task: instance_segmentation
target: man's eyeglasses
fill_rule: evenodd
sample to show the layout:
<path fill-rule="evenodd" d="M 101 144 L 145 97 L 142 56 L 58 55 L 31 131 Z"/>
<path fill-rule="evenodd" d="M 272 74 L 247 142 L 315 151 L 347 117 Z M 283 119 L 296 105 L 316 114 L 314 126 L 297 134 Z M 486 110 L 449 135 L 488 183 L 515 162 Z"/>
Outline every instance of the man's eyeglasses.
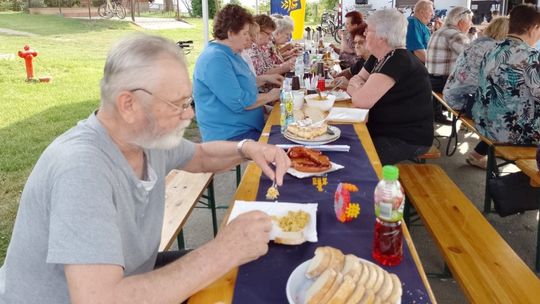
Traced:
<path fill-rule="evenodd" d="M 180 106 L 177 105 L 173 102 L 171 102 L 160 97 L 143 88 L 138 88 L 130 90 L 130 92 L 141 91 L 142 91 L 154 97 L 160 101 L 165 103 L 174 108 L 176 113 L 180 114 L 184 112 L 186 110 L 193 106 L 193 98 L 194 97 L 190 96 L 181 100 L 182 101 L 183 101 Z"/>

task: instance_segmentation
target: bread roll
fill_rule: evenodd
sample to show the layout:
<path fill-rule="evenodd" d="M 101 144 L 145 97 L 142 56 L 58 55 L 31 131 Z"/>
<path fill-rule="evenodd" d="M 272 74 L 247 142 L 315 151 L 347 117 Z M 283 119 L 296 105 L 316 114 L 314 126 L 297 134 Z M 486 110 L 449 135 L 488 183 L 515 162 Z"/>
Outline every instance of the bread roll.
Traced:
<path fill-rule="evenodd" d="M 389 297 L 388 297 L 386 301 L 393 304 L 398 302 L 402 295 L 402 288 L 400 280 L 396 275 L 392 273 L 390 275 L 392 279 L 393 288 L 391 293 Z"/>
<path fill-rule="evenodd" d="M 365 284 L 365 288 L 368 290 L 372 290 L 377 280 L 378 274 L 376 269 L 374 265 L 369 263 L 364 264 L 366 265 L 369 270 L 369 276 Z"/>
<path fill-rule="evenodd" d="M 345 260 L 345 257 L 341 251 L 341 250 L 331 247 L 327 247 L 331 250 L 332 256 L 329 267 L 333 269 L 337 272 L 341 272 L 343 268 Z"/>
<path fill-rule="evenodd" d="M 299 245 L 305 242 L 306 241 L 304 236 L 303 231 L 288 232 L 284 232 L 282 231 L 275 237 L 274 242 L 279 244 L 288 245 Z"/>
<path fill-rule="evenodd" d="M 358 257 L 355 257 L 357 256 L 350 254 L 346 254 L 345 257 L 343 269 L 341 271 L 344 275 L 348 274 L 350 270 L 354 268 L 357 264 L 356 264 L 358 261 Z"/>
<path fill-rule="evenodd" d="M 373 287 L 373 291 L 376 295 L 377 294 L 381 287 L 383 283 L 384 279 L 384 274 L 386 271 L 380 267 L 379 266 L 375 266 L 375 269 L 377 273 L 377 279 Z"/>
<path fill-rule="evenodd" d="M 387 301 L 392 291 L 393 287 L 393 281 L 390 275 L 391 274 L 386 271 L 384 271 L 384 278 L 383 283 L 377 294 L 383 301 Z M 391 303 L 394 304 L 396 303 Z"/>
<path fill-rule="evenodd" d="M 344 304 L 345 302 L 349 297 L 355 290 L 356 285 L 354 280 L 352 276 L 350 275 L 345 275 L 341 284 L 334 294 L 330 299 L 327 304 Z"/>
<path fill-rule="evenodd" d="M 345 303 L 346 304 L 357 304 L 363 297 L 366 291 L 366 290 L 363 285 L 361 285 L 357 283 L 357 284 L 354 291 L 353 292 L 349 297 Z"/>
<path fill-rule="evenodd" d="M 310 263 L 306 273 L 306 277 L 310 279 L 315 278 L 322 274 L 328 267 L 330 263 L 332 256 L 331 251 L 330 253 L 329 247 L 318 247 L 315 251 L 315 255 L 312 259 Z"/>
<path fill-rule="evenodd" d="M 357 303 L 362 304 L 373 304 L 375 299 L 375 295 L 374 294 L 371 290 L 367 289 L 366 288 L 366 293 L 365 291 L 363 298 Z"/>
<path fill-rule="evenodd" d="M 336 292 L 339 288 L 341 285 L 343 281 L 343 276 L 342 274 L 338 272 L 335 279 L 333 284 L 331 287 L 319 303 L 320 304 L 326 304 L 330 299 Z"/>
<path fill-rule="evenodd" d="M 306 292 L 306 304 L 315 304 L 319 303 L 328 292 L 333 285 L 336 278 L 337 274 L 333 269 L 327 269 L 322 273 Z"/>

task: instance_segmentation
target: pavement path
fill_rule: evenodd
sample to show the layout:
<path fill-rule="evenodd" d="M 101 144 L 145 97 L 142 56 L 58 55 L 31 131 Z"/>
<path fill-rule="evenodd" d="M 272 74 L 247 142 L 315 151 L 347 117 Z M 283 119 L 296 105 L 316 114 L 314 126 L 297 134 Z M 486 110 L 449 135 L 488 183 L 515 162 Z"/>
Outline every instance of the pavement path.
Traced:
<path fill-rule="evenodd" d="M 3 34 L 17 36 L 23 36 L 34 37 L 39 35 L 32 33 L 28 32 L 20 31 L 4 28 L 0 28 L 0 34 Z"/>

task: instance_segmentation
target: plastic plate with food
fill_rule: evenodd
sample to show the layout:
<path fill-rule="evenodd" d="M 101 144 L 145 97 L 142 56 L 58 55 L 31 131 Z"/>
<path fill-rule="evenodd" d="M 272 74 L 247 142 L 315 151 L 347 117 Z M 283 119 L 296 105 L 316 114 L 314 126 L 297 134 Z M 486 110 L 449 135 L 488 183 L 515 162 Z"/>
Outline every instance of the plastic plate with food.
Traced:
<path fill-rule="evenodd" d="M 325 134 L 309 139 L 304 138 L 296 136 L 293 134 L 287 131 L 284 133 L 284 137 L 293 142 L 303 145 L 315 145 L 326 144 L 332 142 L 340 138 L 341 133 L 340 129 L 334 126 L 328 126 L 328 130 Z"/>
<path fill-rule="evenodd" d="M 264 212 L 272 217 L 273 226 L 270 235 L 270 240 L 287 245 L 297 245 L 306 241 L 311 242 L 318 242 L 316 223 L 317 203 L 297 203 L 275 202 L 247 201 L 235 201 L 233 208 L 229 217 L 228 223 L 241 214 L 256 210 Z"/>
<path fill-rule="evenodd" d="M 322 302 L 357 303 L 366 301 L 370 303 L 377 298 L 383 303 L 401 303 L 402 287 L 399 278 L 394 274 L 389 273 L 374 263 L 350 254 L 345 255 L 338 249 L 326 246 L 317 248 L 315 252 L 315 257 L 302 263 L 293 270 L 286 284 L 286 293 L 289 303 L 294 304 L 315 303 Z M 340 260 L 336 262 L 336 256 L 340 256 Z"/>

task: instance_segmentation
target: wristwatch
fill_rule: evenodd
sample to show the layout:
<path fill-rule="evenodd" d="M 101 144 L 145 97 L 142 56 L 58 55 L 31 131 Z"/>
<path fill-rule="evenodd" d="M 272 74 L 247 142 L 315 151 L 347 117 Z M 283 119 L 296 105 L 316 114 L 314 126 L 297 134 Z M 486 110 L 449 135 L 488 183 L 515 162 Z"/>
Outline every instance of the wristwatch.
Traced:
<path fill-rule="evenodd" d="M 254 142 L 254 140 L 250 139 L 243 139 L 237 143 L 236 149 L 240 156 L 244 159 L 249 160 L 249 159 L 244 153 L 242 149 L 245 143 L 248 142 Z"/>

